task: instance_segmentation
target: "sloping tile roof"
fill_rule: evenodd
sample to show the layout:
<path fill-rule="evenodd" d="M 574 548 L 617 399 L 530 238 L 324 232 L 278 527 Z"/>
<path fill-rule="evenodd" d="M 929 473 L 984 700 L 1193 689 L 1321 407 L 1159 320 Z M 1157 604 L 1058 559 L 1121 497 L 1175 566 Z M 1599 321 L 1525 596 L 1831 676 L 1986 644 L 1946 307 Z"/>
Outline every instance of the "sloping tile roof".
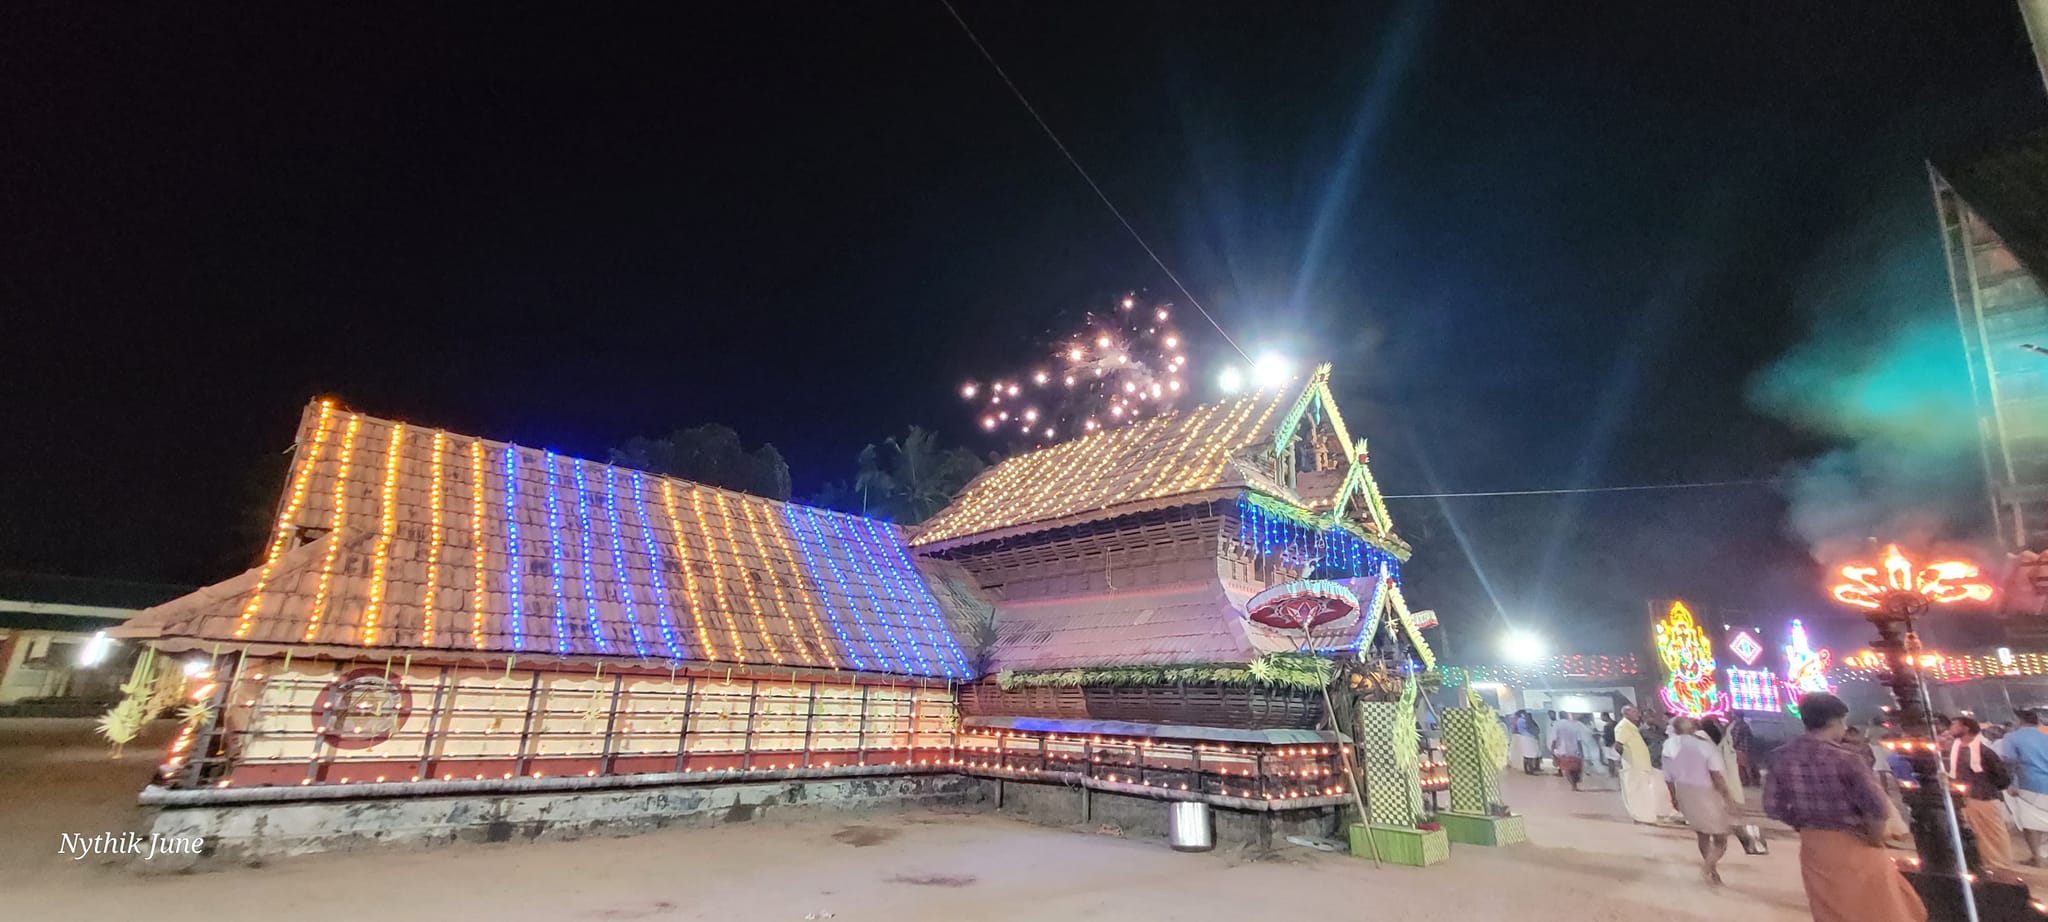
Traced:
<path fill-rule="evenodd" d="M 951 505 L 928 521 L 914 534 L 911 544 L 921 546 L 1022 525 L 1053 522 L 1112 507 L 1245 484 L 1234 457 L 1263 438 L 1270 439 L 1284 407 L 1297 396 L 1298 390 L 1281 389 L 1156 417 L 1011 458 L 978 476 Z"/>
<path fill-rule="evenodd" d="M 263 566 L 142 613 L 122 633 L 248 643 L 485 651 L 836 668 L 921 676 L 966 676 L 972 671 L 945 609 L 911 559 L 899 532 L 889 523 L 739 493 L 504 443 L 412 427 L 316 402 L 301 421 L 300 450 Z"/>

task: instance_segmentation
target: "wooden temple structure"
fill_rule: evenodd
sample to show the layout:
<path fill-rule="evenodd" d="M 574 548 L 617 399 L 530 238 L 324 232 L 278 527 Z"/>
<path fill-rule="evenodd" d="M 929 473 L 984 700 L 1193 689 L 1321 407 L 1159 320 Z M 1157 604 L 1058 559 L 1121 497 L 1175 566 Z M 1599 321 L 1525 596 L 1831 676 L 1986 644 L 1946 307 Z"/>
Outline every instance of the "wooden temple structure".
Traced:
<path fill-rule="evenodd" d="M 404 821 L 452 839 L 512 823 L 596 826 L 703 802 L 706 791 L 795 799 L 793 786 L 841 784 L 820 798 L 887 792 L 1025 802 L 1073 793 L 1140 800 L 1197 800 L 1257 822 L 1284 815 L 1332 826 L 1355 778 L 1325 695 L 1345 663 L 1392 643 L 1416 670 L 1432 663 L 1399 589 L 1408 547 L 1396 534 L 1366 461 L 1331 397 L 1326 365 L 1303 384 L 1164 415 L 1017 456 L 984 472 L 946 509 L 917 529 L 367 415 L 324 400 L 307 406 L 267 552 L 252 570 L 139 614 L 120 632 L 186 664 L 184 723 L 144 801 L 161 808 L 156 823 L 275 851 L 259 838 L 297 828 L 288 850 L 322 849 L 321 813 L 252 823 L 250 813 L 363 801 L 453 804 Z M 1335 619 L 1297 630 L 1247 617 L 1259 593 L 1298 583 L 1355 601 Z M 1412 740 L 1386 777 L 1411 789 L 1442 768 L 1415 764 Z M 615 799 L 593 814 L 575 798 Z"/>

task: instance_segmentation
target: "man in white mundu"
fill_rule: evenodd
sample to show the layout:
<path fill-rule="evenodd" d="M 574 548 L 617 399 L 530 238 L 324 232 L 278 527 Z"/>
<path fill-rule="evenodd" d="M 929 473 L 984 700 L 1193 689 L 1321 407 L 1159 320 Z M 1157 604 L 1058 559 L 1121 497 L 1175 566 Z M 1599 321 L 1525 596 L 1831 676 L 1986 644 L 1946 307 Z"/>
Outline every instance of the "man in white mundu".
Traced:
<path fill-rule="evenodd" d="M 1639 823 L 1653 824 L 1674 812 L 1665 778 L 1652 764 L 1650 752 L 1640 730 L 1640 712 L 1633 706 L 1623 708 L 1623 717 L 1615 726 L 1615 743 L 1621 754 L 1620 785 L 1625 808 L 1631 819 Z"/>

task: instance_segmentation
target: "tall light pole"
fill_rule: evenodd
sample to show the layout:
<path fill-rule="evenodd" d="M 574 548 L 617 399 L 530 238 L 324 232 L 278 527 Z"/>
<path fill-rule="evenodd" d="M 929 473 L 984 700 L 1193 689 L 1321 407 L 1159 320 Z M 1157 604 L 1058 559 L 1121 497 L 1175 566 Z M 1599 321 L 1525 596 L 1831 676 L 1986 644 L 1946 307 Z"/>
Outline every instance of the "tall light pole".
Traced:
<path fill-rule="evenodd" d="M 1875 647 L 1887 665 L 1884 681 L 1896 699 L 1898 727 L 1903 739 L 1886 745 L 1902 753 L 1911 765 L 1916 782 L 1901 782 L 1912 819 L 1911 827 L 1918 855 L 1916 884 L 1931 905 L 1958 899 L 1965 919 L 1979 918 L 1975 884 L 1982 869 L 1973 834 L 1958 821 L 1953 789 L 1934 742 L 1940 730 L 1930 723 L 1931 705 L 1921 667 L 1922 650 L 1913 621 L 1935 606 L 1990 599 L 1992 588 L 1977 581 L 1979 567 L 1963 561 L 1940 561 L 1919 568 L 1893 545 L 1887 547 L 1879 565 L 1849 564 L 1839 570 L 1846 581 L 1831 587 L 1835 600 L 1860 609 L 1879 633 Z"/>

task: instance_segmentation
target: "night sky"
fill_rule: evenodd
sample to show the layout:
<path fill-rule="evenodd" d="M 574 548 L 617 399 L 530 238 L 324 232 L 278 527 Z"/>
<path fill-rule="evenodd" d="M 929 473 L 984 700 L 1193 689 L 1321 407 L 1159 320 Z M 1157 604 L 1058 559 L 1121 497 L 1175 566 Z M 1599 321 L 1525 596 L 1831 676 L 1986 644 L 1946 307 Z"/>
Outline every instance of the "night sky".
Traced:
<path fill-rule="evenodd" d="M 329 393 L 366 412 L 595 457 L 628 437 L 719 421 L 788 455 L 799 496 L 850 473 L 858 447 L 917 423 L 986 449 L 956 391 L 962 379 L 1032 361 L 1054 320 L 1133 289 L 1184 302 L 1040 133 L 939 4 L 662 5 L 641 16 L 505 8 L 110 10 L 57 2 L 11 9 L 0 51 L 0 568 L 204 584 L 249 564 L 233 534 L 309 396 Z M 1297 10 L 1260 4 L 964 5 L 961 13 L 1114 200 L 1240 343 L 1336 363 L 1339 397 L 1390 495 L 1778 477 L 1782 484 L 1661 493 L 1393 502 L 1418 556 L 1408 569 L 1411 602 L 1441 611 L 1457 647 L 1484 643 L 1506 618 L 1594 652 L 1634 646 L 1649 598 L 1678 596 L 1773 617 L 1820 613 L 1815 552 L 1906 515 L 1944 541 L 1982 536 L 1974 455 L 1937 450 L 1915 471 L 1857 469 L 1901 454 L 1869 441 L 1872 413 L 1923 446 L 1916 418 L 1945 419 L 1963 379 L 1959 352 L 1921 349 L 1913 380 L 1831 386 L 1897 370 L 1885 357 L 1921 329 L 1956 343 L 1924 161 L 2048 121 L 2048 105 L 2010 0 L 1892 4 L 1438 4 L 1416 1 Z M 1204 381 L 1231 356 L 1218 336 L 1187 321 Z M 1793 498 L 1817 495 L 1869 516 L 1815 520 Z M 1801 486 L 1848 467 L 1849 493 Z M 1899 476 L 1955 488 L 1905 491 Z"/>

